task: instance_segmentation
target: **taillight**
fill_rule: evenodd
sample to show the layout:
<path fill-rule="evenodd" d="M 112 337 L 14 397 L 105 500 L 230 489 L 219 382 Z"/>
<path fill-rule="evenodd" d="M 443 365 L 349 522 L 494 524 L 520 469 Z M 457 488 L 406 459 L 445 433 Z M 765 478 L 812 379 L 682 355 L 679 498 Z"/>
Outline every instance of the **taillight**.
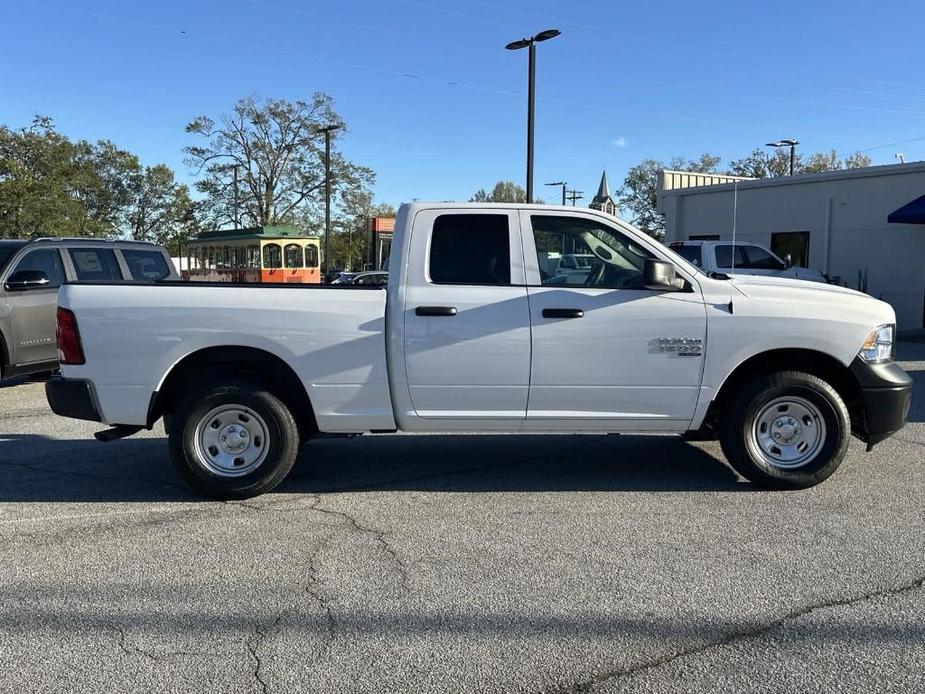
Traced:
<path fill-rule="evenodd" d="M 83 365 L 85 361 L 78 329 L 76 319 L 72 311 L 58 306 L 56 333 L 59 362 L 66 365 Z"/>

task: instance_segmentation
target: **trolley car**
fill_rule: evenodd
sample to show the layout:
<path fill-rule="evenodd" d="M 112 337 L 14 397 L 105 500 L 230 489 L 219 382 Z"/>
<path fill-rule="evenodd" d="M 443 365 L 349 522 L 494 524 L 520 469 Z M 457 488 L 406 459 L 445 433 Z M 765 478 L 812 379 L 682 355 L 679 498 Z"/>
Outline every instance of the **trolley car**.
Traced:
<path fill-rule="evenodd" d="M 261 283 L 266 282 L 320 284 L 320 246 L 318 237 L 301 235 L 295 227 L 267 226 L 242 229 L 208 231 L 200 233 L 196 239 L 186 243 L 181 254 L 181 262 L 186 261 L 181 277 L 194 281 Z"/>

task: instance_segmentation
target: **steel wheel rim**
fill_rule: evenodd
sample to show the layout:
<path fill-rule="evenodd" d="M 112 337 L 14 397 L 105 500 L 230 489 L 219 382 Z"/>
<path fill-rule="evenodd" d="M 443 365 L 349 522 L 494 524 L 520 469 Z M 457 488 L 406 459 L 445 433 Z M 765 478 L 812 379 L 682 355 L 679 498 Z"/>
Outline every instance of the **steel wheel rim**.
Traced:
<path fill-rule="evenodd" d="M 196 455 L 201 465 L 210 472 L 221 477 L 234 478 L 243 476 L 252 472 L 264 462 L 268 454 L 269 446 L 269 430 L 264 420 L 251 409 L 241 405 L 229 404 L 214 408 L 204 415 L 197 424 L 194 436 Z"/>
<path fill-rule="evenodd" d="M 821 412 L 817 406 L 804 398 L 793 396 L 783 396 L 774 399 L 762 407 L 755 419 L 752 431 L 752 442 L 757 452 L 768 465 L 783 469 L 795 469 L 806 465 L 816 457 L 824 444 L 826 436 L 826 424 Z"/>

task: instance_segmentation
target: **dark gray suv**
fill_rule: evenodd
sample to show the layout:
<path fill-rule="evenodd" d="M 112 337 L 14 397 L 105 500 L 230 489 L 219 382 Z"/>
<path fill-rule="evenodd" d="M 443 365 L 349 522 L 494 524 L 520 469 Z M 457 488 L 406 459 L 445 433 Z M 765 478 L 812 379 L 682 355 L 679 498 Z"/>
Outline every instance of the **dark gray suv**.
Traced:
<path fill-rule="evenodd" d="M 165 249 L 151 243 L 92 239 L 43 238 L 30 240 L 0 240 L 0 380 L 16 376 L 54 370 L 58 365 L 55 330 L 58 287 L 65 282 L 97 281 L 102 280 L 133 282 L 144 282 L 179 279 L 176 269 Z"/>

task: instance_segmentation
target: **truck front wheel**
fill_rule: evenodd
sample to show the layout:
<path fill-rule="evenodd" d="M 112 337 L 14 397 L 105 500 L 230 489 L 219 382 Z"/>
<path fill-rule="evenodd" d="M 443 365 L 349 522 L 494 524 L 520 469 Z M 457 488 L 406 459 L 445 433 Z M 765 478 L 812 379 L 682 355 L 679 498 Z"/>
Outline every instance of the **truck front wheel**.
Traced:
<path fill-rule="evenodd" d="M 293 467 L 299 448 L 298 426 L 286 405 L 274 395 L 253 384 L 213 385 L 187 397 L 172 414 L 168 430 L 171 459 L 184 481 L 196 491 L 210 497 L 222 499 L 244 499 L 268 492 L 279 484 Z"/>
<path fill-rule="evenodd" d="M 757 486 L 773 489 L 799 489 L 811 487 L 825 480 L 838 468 L 847 450 L 850 427 L 849 415 L 845 403 L 835 389 L 820 378 L 804 372 L 782 371 L 764 377 L 743 387 L 729 400 L 721 432 L 720 441 L 725 456 L 734 469 Z"/>

